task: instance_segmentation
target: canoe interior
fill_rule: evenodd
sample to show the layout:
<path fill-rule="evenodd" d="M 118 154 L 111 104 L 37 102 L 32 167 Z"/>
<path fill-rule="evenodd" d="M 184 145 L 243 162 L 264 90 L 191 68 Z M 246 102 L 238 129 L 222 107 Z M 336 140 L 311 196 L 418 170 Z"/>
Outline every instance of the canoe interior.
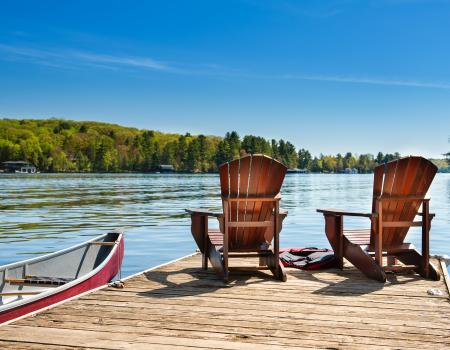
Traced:
<path fill-rule="evenodd" d="M 45 284 L 12 282 L 15 280 L 42 278 L 61 282 L 62 278 L 68 282 L 82 278 L 97 268 L 109 255 L 114 247 L 114 245 L 104 245 L 92 244 L 92 242 L 115 242 L 118 238 L 120 233 L 111 232 L 88 242 L 60 251 L 40 257 L 0 267 L 0 312 L 3 304 L 4 305 L 30 298 L 41 292 L 56 288 L 62 284 L 54 283 L 55 284 L 46 283 Z"/>

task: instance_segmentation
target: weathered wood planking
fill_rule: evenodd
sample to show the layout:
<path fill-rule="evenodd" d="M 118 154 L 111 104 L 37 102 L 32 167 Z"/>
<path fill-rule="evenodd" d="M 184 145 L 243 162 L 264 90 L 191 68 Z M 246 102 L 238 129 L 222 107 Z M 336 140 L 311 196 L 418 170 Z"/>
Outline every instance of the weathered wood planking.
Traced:
<path fill-rule="evenodd" d="M 6 326 L 0 328 L 0 349 L 179 349 L 303 349 L 307 348 L 368 349 L 402 348 L 407 349 L 450 349 L 450 307 L 448 290 L 443 279 L 439 281 L 428 281 L 414 274 L 390 275 L 386 284 L 370 280 L 347 264 L 344 270 L 328 270 L 313 272 L 288 270 L 288 282 L 276 282 L 270 274 L 263 272 L 235 272 L 230 275 L 230 283 L 226 285 L 211 270 L 205 271 L 200 268 L 201 255 L 195 255 L 127 279 L 124 289 L 105 288 Z M 233 265 L 240 266 L 256 262 L 238 258 L 232 260 Z M 443 296 L 429 296 L 426 291 L 431 288 L 437 288 L 443 292 Z"/>

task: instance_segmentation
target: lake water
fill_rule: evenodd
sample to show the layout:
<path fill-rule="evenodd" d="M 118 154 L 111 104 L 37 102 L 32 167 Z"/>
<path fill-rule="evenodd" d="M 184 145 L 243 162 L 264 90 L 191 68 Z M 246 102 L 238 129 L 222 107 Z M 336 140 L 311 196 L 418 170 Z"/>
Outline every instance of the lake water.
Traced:
<path fill-rule="evenodd" d="M 116 227 L 123 227 L 126 233 L 125 240 L 126 245 L 123 275 L 128 275 L 193 252 L 196 248 L 190 233 L 190 220 L 184 213 L 184 208 L 209 208 L 219 210 L 221 206 L 219 195 L 219 177 L 214 174 L 197 175 L 157 174 L 42 174 L 30 175 L 0 174 L 0 265 L 59 250 L 81 242 Z M 328 242 L 323 232 L 324 226 L 323 216 L 315 212 L 317 208 L 331 207 L 370 212 L 373 175 L 288 174 L 282 189 L 282 207 L 289 211 L 281 236 L 281 247 L 310 246 L 329 247 Z M 437 174 L 429 193 L 432 212 L 436 213 L 431 232 L 431 254 L 450 254 L 450 174 Z M 349 219 L 345 221 L 346 227 L 366 227 L 369 223 L 367 219 Z M 420 228 L 415 228 L 409 232 L 409 241 L 420 247 Z"/>

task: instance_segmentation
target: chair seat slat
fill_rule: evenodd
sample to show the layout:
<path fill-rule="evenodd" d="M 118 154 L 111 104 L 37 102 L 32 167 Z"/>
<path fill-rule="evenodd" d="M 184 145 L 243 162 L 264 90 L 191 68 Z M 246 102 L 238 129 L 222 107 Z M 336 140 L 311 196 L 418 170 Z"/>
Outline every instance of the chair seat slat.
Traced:
<path fill-rule="evenodd" d="M 271 221 L 248 221 L 244 222 L 236 221 L 232 221 L 227 223 L 228 227 L 233 228 L 242 227 L 240 228 L 247 227 L 271 227 L 273 226 L 273 222 Z"/>

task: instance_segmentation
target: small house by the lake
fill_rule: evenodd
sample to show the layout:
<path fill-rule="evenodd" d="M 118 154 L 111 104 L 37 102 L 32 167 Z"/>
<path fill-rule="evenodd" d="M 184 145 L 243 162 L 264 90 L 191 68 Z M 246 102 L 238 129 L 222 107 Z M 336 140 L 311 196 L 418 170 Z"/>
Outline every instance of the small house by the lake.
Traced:
<path fill-rule="evenodd" d="M 160 165 L 160 169 L 159 169 L 161 173 L 166 173 L 175 172 L 175 169 L 173 165 Z"/>
<path fill-rule="evenodd" d="M 307 169 L 291 168 L 287 170 L 287 173 L 302 173 L 300 174 L 308 173 L 308 170 Z"/>
<path fill-rule="evenodd" d="M 344 171 L 345 174 L 358 174 L 358 169 L 354 168 L 346 168 Z"/>
<path fill-rule="evenodd" d="M 24 161 L 8 161 L 1 163 L 1 168 L 3 172 L 22 173 L 36 173 L 37 169 L 34 165 L 28 162 Z"/>

